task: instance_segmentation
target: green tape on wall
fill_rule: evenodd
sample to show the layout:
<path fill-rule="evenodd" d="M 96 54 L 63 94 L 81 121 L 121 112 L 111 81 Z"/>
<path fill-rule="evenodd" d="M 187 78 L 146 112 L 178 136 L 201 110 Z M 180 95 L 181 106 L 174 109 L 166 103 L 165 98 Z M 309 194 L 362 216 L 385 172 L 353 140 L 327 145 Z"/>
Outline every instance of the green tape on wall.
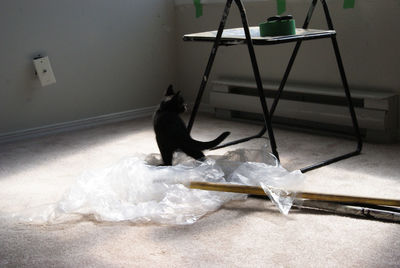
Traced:
<path fill-rule="evenodd" d="M 193 0 L 196 12 L 196 18 L 198 18 L 202 16 L 203 14 L 203 5 L 201 4 L 201 0 Z M 286 0 L 276 0 L 277 6 L 277 11 L 278 15 L 280 15 L 286 11 Z M 347 9 L 348 8 L 354 8 L 355 4 L 355 0 L 344 0 L 343 8 Z"/>
<path fill-rule="evenodd" d="M 195 6 L 196 12 L 196 18 L 198 18 L 202 16 L 203 14 L 203 7 L 200 1 L 201 0 L 193 0 Z"/>
<path fill-rule="evenodd" d="M 278 15 L 279 15 L 285 12 L 286 10 L 286 0 L 277 0 L 277 11 Z"/>
<path fill-rule="evenodd" d="M 343 8 L 354 8 L 355 4 L 355 0 L 344 0 Z"/>

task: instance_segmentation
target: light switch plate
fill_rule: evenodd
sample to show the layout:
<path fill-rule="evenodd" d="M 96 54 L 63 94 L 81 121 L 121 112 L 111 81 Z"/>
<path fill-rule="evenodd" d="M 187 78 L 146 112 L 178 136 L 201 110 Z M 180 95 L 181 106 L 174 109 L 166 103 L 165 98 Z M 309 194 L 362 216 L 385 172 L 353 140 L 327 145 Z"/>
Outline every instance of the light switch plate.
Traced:
<path fill-rule="evenodd" d="M 45 57 L 36 58 L 33 60 L 36 71 L 36 72 L 40 80 L 42 86 L 45 86 L 50 85 L 56 83 L 56 80 L 52 69 L 50 63 L 49 57 L 47 56 Z"/>

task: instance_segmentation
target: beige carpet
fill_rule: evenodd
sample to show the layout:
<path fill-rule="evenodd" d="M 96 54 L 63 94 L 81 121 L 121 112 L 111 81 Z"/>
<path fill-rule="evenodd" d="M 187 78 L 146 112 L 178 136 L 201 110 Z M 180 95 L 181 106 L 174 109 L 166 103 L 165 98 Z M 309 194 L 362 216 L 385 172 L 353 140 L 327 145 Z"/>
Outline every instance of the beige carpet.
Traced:
<path fill-rule="evenodd" d="M 219 210 L 204 217 L 194 224 L 186 226 L 137 225 L 129 223 L 100 223 L 89 219 L 67 224 L 44 226 L 18 224 L 2 219 L 0 223 L 0 267 L 400 267 L 400 224 L 390 223 L 314 212 L 309 210 L 292 210 L 288 217 L 283 216 L 268 201 L 249 199 L 229 203 Z M 0 145 L 0 214 L 10 212 L 57 201 L 83 171 L 106 167 L 135 152 L 148 153 L 158 152 L 149 118 L 132 121 L 9 144 Z M 362 155 L 307 173 L 304 190 L 318 192 L 388 198 L 400 198 L 400 144 L 390 145 L 365 144 Z M 355 149 L 354 141 L 276 129 L 276 136 L 283 166 L 291 170 L 299 168 L 328 156 L 333 156 Z M 196 123 L 193 133 L 194 137 L 203 140 L 211 139 L 224 130 L 232 131 L 231 139 L 258 132 L 259 125 L 218 120 L 203 115 Z M 266 140 L 256 140 L 228 148 L 257 148 Z M 222 154 L 227 150 L 220 150 L 212 153 Z"/>

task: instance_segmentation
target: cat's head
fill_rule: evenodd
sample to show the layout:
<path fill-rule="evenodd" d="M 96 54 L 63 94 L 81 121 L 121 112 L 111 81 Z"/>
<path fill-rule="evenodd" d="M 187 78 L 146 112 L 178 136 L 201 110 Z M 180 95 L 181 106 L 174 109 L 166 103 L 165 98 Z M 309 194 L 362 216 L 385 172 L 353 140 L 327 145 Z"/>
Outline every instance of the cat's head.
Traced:
<path fill-rule="evenodd" d="M 160 110 L 163 111 L 167 111 L 179 113 L 182 113 L 186 111 L 186 105 L 184 102 L 183 98 L 180 93 L 180 90 L 176 93 L 174 92 L 173 87 L 174 86 L 170 85 L 167 90 L 165 94 L 164 100 L 161 102 L 160 106 Z"/>

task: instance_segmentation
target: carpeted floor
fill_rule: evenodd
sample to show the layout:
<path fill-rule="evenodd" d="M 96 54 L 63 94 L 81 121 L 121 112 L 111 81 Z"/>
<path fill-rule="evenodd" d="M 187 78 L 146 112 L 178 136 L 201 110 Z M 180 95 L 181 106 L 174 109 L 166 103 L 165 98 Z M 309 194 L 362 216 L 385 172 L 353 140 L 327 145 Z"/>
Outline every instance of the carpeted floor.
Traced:
<path fill-rule="evenodd" d="M 341 216 L 307 210 L 294 210 L 286 217 L 268 202 L 256 199 L 229 202 L 221 209 L 204 217 L 194 224 L 185 226 L 140 225 L 128 223 L 102 223 L 89 219 L 61 225 L 28 225 L 0 219 L 0 267 L 400 267 L 400 224 Z M 57 201 L 82 172 L 105 167 L 137 152 L 146 153 L 158 152 L 154 137 L 150 117 L 126 122 L 29 140 L 0 145 L 0 214 L 6 213 Z M 400 199 L 400 144 L 380 145 L 366 143 L 362 155 L 307 173 L 304 190 L 317 192 Z M 282 165 L 288 169 L 293 170 L 327 157 L 350 151 L 356 147 L 354 141 L 276 129 L 276 135 Z M 192 135 L 202 141 L 216 137 L 221 131 L 230 130 L 232 134 L 230 139 L 246 136 L 259 131 L 259 125 L 219 120 L 208 116 L 200 116 Z M 257 148 L 266 141 L 259 139 L 215 152 L 221 154 L 234 148 Z"/>

